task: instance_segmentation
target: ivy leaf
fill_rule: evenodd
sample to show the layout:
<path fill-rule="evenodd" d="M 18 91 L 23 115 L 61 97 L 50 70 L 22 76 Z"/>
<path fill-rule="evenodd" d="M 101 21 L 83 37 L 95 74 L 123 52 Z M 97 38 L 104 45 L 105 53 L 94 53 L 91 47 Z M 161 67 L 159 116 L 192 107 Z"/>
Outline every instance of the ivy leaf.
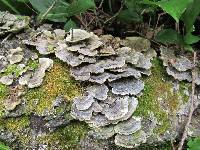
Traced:
<path fill-rule="evenodd" d="M 189 45 L 192 44 L 197 43 L 200 39 L 200 37 L 198 36 L 193 35 L 192 33 L 187 33 L 184 37 L 184 42 Z"/>
<path fill-rule="evenodd" d="M 38 20 L 48 19 L 49 20 L 57 22 L 65 22 L 67 21 L 69 17 L 79 14 L 85 11 L 90 8 L 94 8 L 95 6 L 95 4 L 93 0 L 76 0 L 74 1 L 70 4 L 68 3 L 64 0 L 47 0 L 43 1 L 39 0 L 30 0 L 30 2 L 35 9 L 40 13 L 38 17 Z"/>
<path fill-rule="evenodd" d="M 156 5 L 160 7 L 166 12 L 173 17 L 176 21 L 177 22 L 179 22 L 179 20 L 181 17 L 181 16 L 185 11 L 188 5 L 192 2 L 194 1 L 192 0 L 164 0 L 156 2 L 153 2 L 148 0 L 144 0 L 144 3 L 148 4 L 152 4 Z"/>
<path fill-rule="evenodd" d="M 188 150 L 199 150 L 200 148 L 200 138 L 197 138 L 193 139 L 192 141 L 192 139 L 188 141 L 187 146 L 189 147 Z"/>
<path fill-rule="evenodd" d="M 67 11 L 70 17 L 71 16 L 78 15 L 83 12 L 84 12 L 89 9 L 91 8 L 95 8 L 95 5 L 94 0 L 76 0 L 72 2 L 68 8 Z"/>
<path fill-rule="evenodd" d="M 37 19 L 40 21 L 44 19 L 46 19 L 57 22 L 65 22 L 68 18 L 67 8 L 69 7 L 69 4 L 67 3 L 63 0 L 47 0 L 43 1 L 37 0 L 30 0 L 30 2 L 35 9 L 40 13 Z"/>
<path fill-rule="evenodd" d="M 190 4 L 184 13 L 182 17 L 182 19 L 184 22 L 186 26 L 186 32 L 188 33 L 193 31 L 194 29 L 193 30 L 193 25 L 197 17 L 200 13 L 199 4 L 200 4 L 200 0 L 193 0 L 193 3 Z"/>
<path fill-rule="evenodd" d="M 68 31 L 72 28 L 74 29 L 78 27 L 77 26 L 75 22 L 70 19 L 71 20 L 67 21 L 64 27 L 65 30 Z"/>
<path fill-rule="evenodd" d="M 30 1 L 28 0 L 16 0 L 16 1 L 24 3 L 28 3 Z"/>
<path fill-rule="evenodd" d="M 11 150 L 10 147 L 7 146 L 1 142 L 0 143 L 0 150 Z"/>
<path fill-rule="evenodd" d="M 122 10 L 118 16 L 118 18 L 122 21 L 126 22 L 127 23 L 138 22 L 142 21 L 142 16 L 137 13 L 138 12 L 132 11 L 132 12 L 128 9 L 124 9 L 126 10 Z"/>
<path fill-rule="evenodd" d="M 158 33 L 155 38 L 155 40 L 164 44 L 177 44 L 184 45 L 184 41 L 182 35 L 181 35 L 176 31 L 172 29 L 164 29 L 159 32 Z"/>
<path fill-rule="evenodd" d="M 34 9 L 36 9 L 38 12 L 43 13 L 46 11 L 47 11 L 48 8 L 53 4 L 55 0 L 47 0 L 43 1 L 39 0 L 29 0 Z"/>

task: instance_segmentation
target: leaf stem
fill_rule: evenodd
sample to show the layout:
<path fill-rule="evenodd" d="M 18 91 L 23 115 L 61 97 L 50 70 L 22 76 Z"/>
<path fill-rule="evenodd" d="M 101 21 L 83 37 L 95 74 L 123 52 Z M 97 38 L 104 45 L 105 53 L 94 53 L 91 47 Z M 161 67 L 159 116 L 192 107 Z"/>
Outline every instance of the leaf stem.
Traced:
<path fill-rule="evenodd" d="M 20 12 L 16 9 L 6 0 L 0 0 L 13 11 L 19 15 L 20 15 Z"/>
<path fill-rule="evenodd" d="M 42 16 L 41 19 L 40 19 L 38 24 L 42 24 L 41 23 L 52 9 L 55 5 L 58 0 L 55 0 L 52 4 Z"/>

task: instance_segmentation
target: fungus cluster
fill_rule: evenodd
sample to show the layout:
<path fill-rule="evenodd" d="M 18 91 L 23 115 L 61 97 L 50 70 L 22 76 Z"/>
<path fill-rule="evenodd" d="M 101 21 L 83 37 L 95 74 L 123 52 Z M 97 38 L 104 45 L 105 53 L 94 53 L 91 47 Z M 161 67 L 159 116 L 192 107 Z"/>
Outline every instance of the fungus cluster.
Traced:
<path fill-rule="evenodd" d="M 151 61 L 156 54 L 154 50 L 148 49 L 139 52 L 123 45 L 119 38 L 115 38 L 109 35 L 102 36 L 100 38 L 92 33 L 86 32 L 85 30 L 75 29 L 70 31 L 70 34 L 66 36 L 66 41 L 62 41 L 58 42 L 58 46 L 55 52 L 56 57 L 67 63 L 71 66 L 71 74 L 75 79 L 80 81 L 91 82 L 91 85 L 87 86 L 83 96 L 75 98 L 72 107 L 71 113 L 72 117 L 81 121 L 84 121 L 95 130 L 90 132 L 94 136 L 101 139 L 107 139 L 115 135 L 115 144 L 128 147 L 134 147 L 139 143 L 144 142 L 143 136 L 145 136 L 141 129 L 141 118 L 132 116 L 134 111 L 135 111 L 138 104 L 137 98 L 141 93 L 144 87 L 144 83 L 141 79 L 142 74 L 150 75 Z M 135 132 L 139 132 L 139 141 L 132 140 L 132 144 L 128 145 L 123 139 L 130 138 Z"/>
<path fill-rule="evenodd" d="M 141 130 L 141 118 L 132 116 L 134 111 L 135 111 L 138 104 L 137 97 L 143 93 L 141 93 L 144 87 L 144 82 L 141 80 L 142 74 L 147 75 L 151 74 L 150 69 L 152 65 L 151 60 L 156 56 L 156 52 L 148 47 L 145 49 L 141 49 L 138 51 L 132 48 L 126 47 L 124 43 L 119 38 L 115 38 L 110 35 L 106 35 L 99 37 L 93 33 L 85 31 L 86 30 L 76 29 L 70 30 L 70 33 L 66 37 L 64 41 L 63 39 L 64 31 L 58 29 L 49 31 L 45 30 L 40 31 L 36 31 L 33 35 L 35 38 L 23 40 L 24 44 L 35 45 L 40 54 L 46 54 L 55 53 L 56 57 L 70 65 L 71 67 L 70 73 L 76 80 L 90 83 L 86 88 L 84 94 L 80 97 L 76 97 L 73 102 L 71 110 L 71 116 L 76 119 L 87 122 L 94 130 L 92 135 L 104 139 L 110 138 L 116 134 L 115 144 L 127 147 L 126 144 L 118 136 L 130 136 L 140 130 Z M 133 142 L 131 147 L 134 147 L 137 143 Z M 39 41 L 43 41 L 42 45 Z M 108 130 L 110 132 L 102 132 Z M 140 137 L 144 136 L 142 133 Z M 58 30 L 60 34 L 57 34 Z"/>
<path fill-rule="evenodd" d="M 14 89 L 19 86 L 23 86 L 27 84 L 28 88 L 32 88 L 37 87 L 41 85 L 46 71 L 47 70 L 51 68 L 53 64 L 53 60 L 52 60 L 48 58 L 38 58 L 38 55 L 25 47 L 20 45 L 20 42 L 17 40 L 9 40 L 11 41 L 6 41 L 1 44 L 0 53 L 0 83 L 9 86 L 13 87 Z M 21 103 L 21 102 L 20 98 L 23 93 L 24 92 L 20 92 L 20 94 L 14 96 L 10 92 L 11 96 L 5 101 L 5 106 L 6 110 L 11 110 L 15 109 L 15 107 Z"/>
<path fill-rule="evenodd" d="M 132 116 L 137 107 L 138 103 L 137 97 L 141 95 L 144 87 L 144 83 L 141 79 L 142 75 L 150 75 L 151 61 L 156 55 L 156 52 L 150 48 L 150 45 L 145 48 L 142 48 L 138 50 L 125 46 L 126 44 L 118 38 L 115 38 L 110 35 L 104 35 L 100 37 L 91 32 L 79 29 L 70 30 L 69 34 L 66 35 L 65 31 L 60 29 L 53 29 L 44 25 L 36 30 L 31 29 L 26 31 L 26 33 L 18 34 L 17 37 L 21 40 L 23 44 L 30 46 L 34 46 L 39 53 L 43 55 L 48 55 L 54 53 L 56 57 L 71 66 L 70 73 L 76 80 L 81 81 L 88 82 L 88 84 L 83 95 L 74 99 L 71 110 L 71 116 L 75 119 L 88 123 L 94 130 L 90 132 L 92 136 L 102 139 L 107 139 L 115 135 L 115 144 L 127 147 L 133 147 L 144 141 L 145 132 L 141 128 L 141 123 L 142 119 L 140 117 Z M 27 85 L 30 89 L 41 85 L 45 75 L 45 71 L 51 68 L 53 64 L 53 60 L 46 58 L 40 58 L 33 52 L 27 55 L 28 51 L 25 47 L 20 47 L 18 42 L 18 46 L 13 48 L 9 48 L 8 53 L 3 55 L 5 57 L 1 67 L 3 71 L 9 65 L 23 66 L 21 67 L 19 75 L 13 77 L 13 74 L 1 77 L 1 82 L 10 80 L 10 86 L 15 80 L 21 85 Z M 38 61 L 38 67 L 33 70 L 27 67 L 29 59 Z M 139 135 L 138 143 L 130 137 L 136 133 Z M 123 139 L 130 139 L 127 146 L 127 140 L 121 140 Z"/>
<path fill-rule="evenodd" d="M 163 61 L 163 65 L 166 66 L 166 70 L 168 74 L 174 77 L 174 79 L 181 81 L 186 80 L 184 81 L 192 82 L 192 74 L 191 70 L 192 70 L 194 66 L 193 65 L 193 61 L 192 61 L 185 56 L 179 55 L 180 56 L 176 56 L 174 50 L 171 49 L 161 48 L 161 58 Z M 198 74 L 195 80 L 195 83 L 198 85 L 200 85 L 200 70 L 198 67 L 197 71 L 197 75 Z"/>

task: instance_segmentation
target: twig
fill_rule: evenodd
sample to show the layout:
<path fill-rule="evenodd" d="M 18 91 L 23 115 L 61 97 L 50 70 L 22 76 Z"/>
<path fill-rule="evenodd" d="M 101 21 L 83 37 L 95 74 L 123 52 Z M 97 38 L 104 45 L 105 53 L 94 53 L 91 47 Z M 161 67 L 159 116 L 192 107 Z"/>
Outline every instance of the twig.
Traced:
<path fill-rule="evenodd" d="M 85 29 L 86 29 L 87 25 L 86 24 L 81 18 L 80 16 L 76 15 L 75 14 L 75 18 L 82 24 Z"/>
<path fill-rule="evenodd" d="M 104 0 L 102 0 L 99 6 L 98 7 L 99 10 L 102 6 L 104 2 Z"/>
<path fill-rule="evenodd" d="M 162 14 L 158 14 L 158 18 L 156 23 L 155 30 L 157 27 L 161 16 L 165 15 L 167 13 L 160 13 Z"/>
<path fill-rule="evenodd" d="M 55 0 L 52 4 L 43 15 L 42 15 L 40 20 L 39 21 L 39 25 L 41 23 L 51 10 L 55 5 L 58 0 Z"/>
<path fill-rule="evenodd" d="M 175 148 L 174 144 L 172 140 L 170 140 L 171 144 L 172 150 L 175 150 Z"/>
<path fill-rule="evenodd" d="M 194 110 L 194 101 L 195 87 L 196 71 L 196 66 L 195 68 L 196 60 L 196 53 L 194 50 L 193 63 L 194 67 L 193 65 L 192 76 L 192 93 L 190 102 L 191 102 L 189 110 L 189 114 L 188 119 L 184 128 L 184 130 L 181 140 L 179 144 L 178 150 L 182 150 L 184 142 L 185 142 L 187 135 L 188 128 L 191 122 L 191 120 Z"/>
<path fill-rule="evenodd" d="M 37 12 L 26 3 L 24 3 L 27 7 L 35 13 L 38 14 Z"/>
<path fill-rule="evenodd" d="M 2 44 L 8 40 L 13 34 L 11 33 L 7 35 L 1 42 L 1 44 Z"/>
<path fill-rule="evenodd" d="M 124 4 L 124 2 L 123 0 L 121 6 L 119 10 L 116 14 L 105 21 L 104 24 L 105 24 L 111 20 L 118 16 L 123 8 Z"/>

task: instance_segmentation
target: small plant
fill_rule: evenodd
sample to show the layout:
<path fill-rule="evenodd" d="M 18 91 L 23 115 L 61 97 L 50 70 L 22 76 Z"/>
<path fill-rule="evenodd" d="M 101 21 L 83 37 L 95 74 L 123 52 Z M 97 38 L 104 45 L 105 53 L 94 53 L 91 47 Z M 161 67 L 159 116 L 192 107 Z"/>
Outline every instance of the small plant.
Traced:
<path fill-rule="evenodd" d="M 158 41 L 162 43 L 169 44 L 177 44 L 181 45 L 187 50 L 191 51 L 193 50 L 191 45 L 199 41 L 200 39 L 200 37 L 192 34 L 195 30 L 194 25 L 193 25 L 196 19 L 200 13 L 199 4 L 200 4 L 200 0 L 163 0 L 156 2 L 145 0 L 143 3 L 156 5 L 161 8 L 172 17 L 173 17 L 177 24 L 179 25 L 180 20 L 181 21 L 184 23 L 185 29 L 185 33 L 182 33 L 182 34 L 178 31 L 171 29 L 166 29 L 162 30 L 157 34 L 156 39 Z"/>
<path fill-rule="evenodd" d="M 200 137 L 197 138 L 191 139 L 190 139 L 187 144 L 188 147 L 187 150 L 200 150 Z"/>

